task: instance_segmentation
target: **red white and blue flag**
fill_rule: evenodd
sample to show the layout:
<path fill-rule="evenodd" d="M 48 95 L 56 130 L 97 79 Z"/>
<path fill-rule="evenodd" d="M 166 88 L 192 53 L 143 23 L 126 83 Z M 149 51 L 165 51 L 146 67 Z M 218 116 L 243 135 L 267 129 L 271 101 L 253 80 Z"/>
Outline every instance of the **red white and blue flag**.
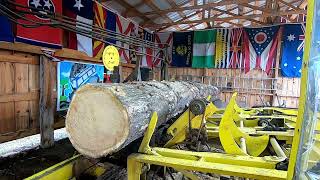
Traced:
<path fill-rule="evenodd" d="M 165 57 L 165 53 L 167 53 L 168 57 L 168 60 L 170 64 L 172 60 L 172 51 L 173 37 L 173 33 L 169 32 L 165 32 L 163 33 L 156 33 L 154 34 L 155 38 L 155 42 L 160 49 L 155 51 L 154 53 L 155 57 L 153 65 L 160 68 L 161 62 Z M 167 50 L 165 50 L 167 44 Z"/>
<path fill-rule="evenodd" d="M 143 48 L 143 52 L 147 55 L 143 55 L 142 58 L 141 66 L 143 67 L 147 67 L 151 68 L 155 66 L 153 62 L 153 48 L 148 47 L 144 47 L 146 48 Z M 154 34 L 151 34 L 153 33 L 146 31 L 148 30 L 143 30 L 143 35 L 144 35 L 143 39 L 150 42 L 154 42 Z"/>
<path fill-rule="evenodd" d="M 132 22 L 120 16 L 117 16 L 116 19 L 116 31 L 117 33 L 121 33 L 124 36 L 130 37 L 131 34 L 138 34 L 138 26 Z M 124 48 L 124 49 L 119 48 L 119 53 L 121 60 L 121 62 L 126 63 L 131 63 L 130 55 L 128 50 L 130 46 L 128 43 L 117 41 L 117 45 Z"/>
<path fill-rule="evenodd" d="M 242 68 L 244 65 L 241 50 L 241 38 L 243 33 L 243 29 L 241 28 L 235 28 L 230 31 L 230 40 L 231 44 L 230 49 L 230 59 L 228 64 L 228 68 Z"/>
<path fill-rule="evenodd" d="M 279 26 L 270 26 L 272 27 L 254 28 L 244 28 L 243 39 L 244 52 L 245 71 L 246 73 L 253 69 L 257 68 L 260 69 L 260 68 L 268 74 L 272 68 L 276 53 L 278 43 L 277 39 L 279 32 Z"/>
<path fill-rule="evenodd" d="M 53 48 L 62 48 L 62 35 L 63 31 L 59 28 L 55 28 L 47 26 L 42 26 L 35 28 L 27 28 L 20 25 L 17 25 L 16 37 L 17 35 L 16 41 L 35 45 L 48 47 Z M 55 13 L 62 14 L 62 0 L 16 0 L 16 3 L 33 8 L 29 11 L 40 13 L 45 13 L 45 11 L 49 11 Z M 50 22 L 50 19 L 42 15 L 36 15 L 28 14 L 24 17 L 28 19 L 39 22 L 48 23 Z M 33 24 L 23 19 L 18 19 L 18 22 L 24 24 Z M 18 12 L 21 8 L 17 7 Z"/>
<path fill-rule="evenodd" d="M 93 1 L 89 0 L 64 0 L 64 14 L 76 20 L 87 24 L 92 26 L 93 22 L 94 15 L 93 6 Z M 68 32 L 68 47 L 72 49 L 75 49 L 79 51 L 85 52 L 87 55 L 92 57 L 93 53 L 92 39 L 89 37 L 84 36 L 80 34 L 76 34 L 75 32 Z M 90 28 L 84 27 L 77 24 L 76 27 L 80 29 L 88 31 L 92 31 L 92 27 Z"/>

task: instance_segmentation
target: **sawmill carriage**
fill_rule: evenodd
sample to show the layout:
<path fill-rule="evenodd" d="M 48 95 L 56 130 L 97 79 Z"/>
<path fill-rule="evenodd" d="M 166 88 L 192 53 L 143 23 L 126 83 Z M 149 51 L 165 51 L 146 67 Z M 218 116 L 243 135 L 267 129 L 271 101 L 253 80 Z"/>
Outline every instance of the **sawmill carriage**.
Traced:
<path fill-rule="evenodd" d="M 0 139 L 0 156 L 7 156 L 33 149 L 31 153 L 38 154 L 44 151 L 55 154 L 53 147 L 57 140 L 68 138 L 73 147 L 62 162 L 48 163 L 47 168 L 34 169 L 27 179 L 180 179 L 319 179 L 320 174 L 319 97 L 319 33 L 318 28 L 320 3 L 316 1 L 301 2 L 265 1 L 266 10 L 259 7 L 258 1 L 223 1 L 186 4 L 179 7 L 175 2 L 170 0 L 172 8 L 157 11 L 153 1 L 141 1 L 140 7 L 145 2 L 155 10 L 144 13 L 144 27 L 160 31 L 173 27 L 177 31 L 168 36 L 161 33 L 151 33 L 129 21 L 125 24 L 125 18 L 111 11 L 98 1 L 76 1 L 72 4 L 65 3 L 63 15 L 57 11 L 62 10 L 54 0 L 29 1 L 24 3 L 2 0 L 0 6 L 0 14 L 18 26 L 14 41 L 29 43 L 30 28 L 49 26 L 52 31 L 59 29 L 56 35 L 65 31 L 68 37 L 66 42 L 52 42 L 51 46 L 65 43 L 68 48 L 54 49 L 13 42 L 0 44 L 0 70 L 1 74 L 0 91 Z M 307 24 L 301 26 L 306 35 L 295 36 L 284 30 L 285 25 L 275 23 L 294 16 L 306 13 L 306 4 L 308 8 Z M 29 157 L 27 152 L 24 157 L 5 158 L 3 166 L 25 161 L 31 163 L 33 159 L 47 160 L 45 156 Z M 294 42 L 299 40 L 295 62 L 285 61 L 289 55 L 284 41 Z M 232 19 L 236 19 L 243 27 L 249 19 L 252 26 L 266 22 L 265 26 L 229 29 L 220 27 L 223 23 L 236 24 Z M 146 15 L 158 14 L 173 22 L 158 24 Z M 125 16 L 140 16 L 138 9 L 125 12 Z M 176 11 L 183 19 L 173 20 L 167 15 Z M 87 14 L 90 3 L 95 3 L 89 9 L 95 9 L 96 13 L 92 24 L 93 15 Z M 199 25 L 205 25 L 207 30 L 187 31 Z M 202 12 L 202 19 L 193 21 L 189 18 Z M 301 79 L 288 77 L 293 73 L 302 74 Z M 235 14 L 229 4 L 237 5 L 238 10 Z M 181 29 L 179 24 L 197 23 Z M 118 2 L 126 7 L 132 7 L 124 0 Z M 11 171 L 5 168 L 0 174 L 8 175 Z M 16 122 L 8 124 L 11 114 Z M 92 46 L 80 44 L 88 40 Z M 290 73 L 286 76 L 279 77 L 280 69 L 282 74 Z M 123 29 L 124 24 L 128 25 L 128 32 Z M 218 17 L 225 13 L 231 17 Z M 301 70 L 292 70 L 297 68 L 300 61 Z M 62 153 L 56 151 L 56 158 Z M 185 14 L 189 10 L 195 14 Z M 19 13 L 15 12 L 12 7 L 18 9 Z M 217 7 L 227 6 L 225 10 Z"/>

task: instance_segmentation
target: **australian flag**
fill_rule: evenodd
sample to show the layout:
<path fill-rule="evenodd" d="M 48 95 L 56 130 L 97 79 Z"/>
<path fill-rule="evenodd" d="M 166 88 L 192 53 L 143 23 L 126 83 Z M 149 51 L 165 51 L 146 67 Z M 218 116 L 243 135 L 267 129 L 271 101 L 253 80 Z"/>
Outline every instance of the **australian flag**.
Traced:
<path fill-rule="evenodd" d="M 283 43 L 282 51 L 281 68 L 281 72 L 283 76 L 288 77 L 300 77 L 301 75 L 301 69 L 303 56 L 303 52 L 305 39 L 304 33 L 305 35 L 305 25 L 303 24 L 287 24 L 289 25 L 284 25 L 284 30 L 282 39 Z"/>
<path fill-rule="evenodd" d="M 192 57 L 193 47 L 193 32 L 174 32 L 173 35 L 173 39 L 172 56 L 172 60 L 171 65 L 177 67 L 190 67 L 192 63 L 191 61 Z"/>

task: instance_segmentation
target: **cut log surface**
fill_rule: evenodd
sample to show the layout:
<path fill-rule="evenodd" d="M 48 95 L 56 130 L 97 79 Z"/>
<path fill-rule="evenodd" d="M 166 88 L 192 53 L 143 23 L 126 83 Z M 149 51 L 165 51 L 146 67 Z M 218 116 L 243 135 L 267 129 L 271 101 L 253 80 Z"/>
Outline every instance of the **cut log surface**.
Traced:
<path fill-rule="evenodd" d="M 219 93 L 218 89 L 214 86 L 193 82 L 184 82 L 180 81 L 170 82 L 165 81 L 161 82 L 155 81 L 147 82 L 119 83 L 109 84 L 89 84 L 84 86 L 77 90 L 70 105 L 66 119 L 66 129 L 69 135 L 69 138 L 74 147 L 82 154 L 94 158 L 98 158 L 116 152 L 138 138 L 142 137 L 148 125 L 151 115 L 155 110 L 158 114 L 158 125 L 163 123 L 182 112 L 191 101 L 196 98 L 204 98 L 211 94 L 213 100 L 217 98 Z"/>

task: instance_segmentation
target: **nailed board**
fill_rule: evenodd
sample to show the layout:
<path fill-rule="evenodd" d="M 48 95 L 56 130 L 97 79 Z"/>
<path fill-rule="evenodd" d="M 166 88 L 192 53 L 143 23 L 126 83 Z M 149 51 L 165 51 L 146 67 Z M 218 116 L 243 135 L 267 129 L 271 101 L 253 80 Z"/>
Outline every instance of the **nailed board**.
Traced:
<path fill-rule="evenodd" d="M 39 125 L 38 121 L 39 111 L 39 56 L 26 53 L 22 53 L 5 50 L 0 50 L 0 142 L 11 140 L 29 135 L 35 132 Z"/>

